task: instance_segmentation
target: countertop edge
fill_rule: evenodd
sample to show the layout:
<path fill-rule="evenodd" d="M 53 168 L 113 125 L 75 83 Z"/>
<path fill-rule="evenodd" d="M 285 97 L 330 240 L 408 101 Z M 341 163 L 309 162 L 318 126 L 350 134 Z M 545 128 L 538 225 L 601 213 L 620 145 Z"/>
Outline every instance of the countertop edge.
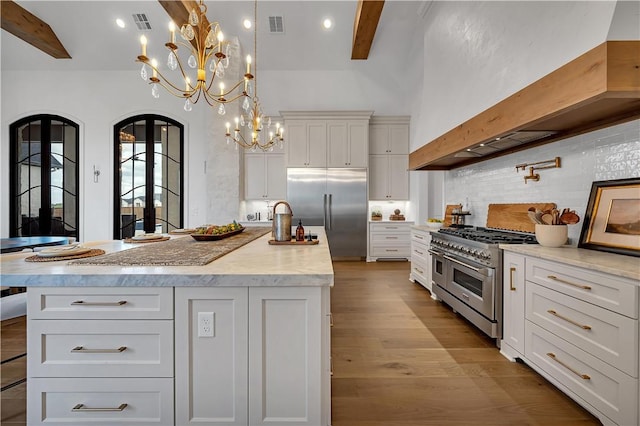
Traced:
<path fill-rule="evenodd" d="M 505 251 L 517 253 L 552 261 L 560 262 L 568 265 L 580 267 L 597 271 L 620 277 L 628 278 L 636 281 L 636 285 L 640 285 L 640 259 L 631 256 L 621 255 L 579 248 L 569 245 L 556 248 L 545 247 L 538 245 L 521 244 L 521 245 L 500 244 L 499 247 Z"/>

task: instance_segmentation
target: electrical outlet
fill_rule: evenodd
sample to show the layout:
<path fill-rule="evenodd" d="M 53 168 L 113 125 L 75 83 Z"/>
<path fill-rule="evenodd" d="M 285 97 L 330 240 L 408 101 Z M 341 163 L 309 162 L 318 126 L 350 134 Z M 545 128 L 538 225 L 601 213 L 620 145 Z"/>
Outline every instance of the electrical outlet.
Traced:
<path fill-rule="evenodd" d="M 214 312 L 198 312 L 198 337 L 214 337 Z"/>

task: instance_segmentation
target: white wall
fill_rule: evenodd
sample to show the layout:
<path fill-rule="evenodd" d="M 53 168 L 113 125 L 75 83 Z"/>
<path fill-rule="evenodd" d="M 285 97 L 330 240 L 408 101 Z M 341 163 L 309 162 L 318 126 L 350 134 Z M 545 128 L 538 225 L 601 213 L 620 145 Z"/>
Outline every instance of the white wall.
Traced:
<path fill-rule="evenodd" d="M 474 2 L 434 2 L 425 18 L 423 91 L 414 102 L 417 108 L 412 117 L 412 151 L 437 137 L 608 39 L 640 39 L 640 2 L 591 1 L 511 2 L 478 1 Z M 474 213 L 470 220 L 472 225 L 485 226 L 487 204 L 495 203 L 548 201 L 577 210 L 580 215 L 584 213 L 592 181 L 638 176 L 639 128 L 636 122 L 566 140 L 448 172 L 412 172 L 412 179 L 417 173 L 420 186 L 412 192 L 420 199 L 416 220 L 421 222 L 443 210 L 441 205 L 462 202 L 468 198 Z M 541 171 L 541 181 L 524 184 L 522 173 L 516 174 L 514 164 L 548 159 L 561 156 L 562 169 Z M 581 229 L 579 225 L 571 228 L 569 237 L 576 240 Z M 444 182 L 440 187 L 438 180 L 443 178 Z M 437 192 L 444 187 L 444 193 Z"/>
<path fill-rule="evenodd" d="M 514 203 L 555 202 L 560 209 L 567 208 L 575 210 L 584 219 L 592 182 L 606 180 L 640 177 L 640 119 L 632 122 L 626 123 L 484 162 L 446 172 L 445 197 L 445 204 L 467 203 L 472 215 L 468 217 L 466 223 L 477 226 L 486 226 L 488 205 L 492 203 Z M 546 160 L 561 157 L 561 168 L 539 170 L 540 180 L 524 182 L 524 177 L 529 171 L 516 171 L 515 164 Z M 577 244 L 583 222 L 569 227 L 569 237 L 573 245 Z"/>
<path fill-rule="evenodd" d="M 8 188 L 9 125 L 17 120 L 26 116 L 43 113 L 56 114 L 69 118 L 80 125 L 80 191 L 81 207 L 80 224 L 82 241 L 112 238 L 113 174 L 113 125 L 124 118 L 141 113 L 157 113 L 173 118 L 185 125 L 185 166 L 187 185 L 185 185 L 187 213 L 186 224 L 202 223 L 206 218 L 207 196 L 203 165 L 210 145 L 217 143 L 224 144 L 224 140 L 215 141 L 206 133 L 207 109 L 196 105 L 190 113 L 185 112 L 180 101 L 163 93 L 160 99 L 154 99 L 150 94 L 150 88 L 133 72 L 76 72 L 72 73 L 54 72 L 40 73 L 25 71 L 4 71 L 1 77 L 2 81 L 1 154 L 3 161 L 1 180 L 1 210 L 0 233 L 3 237 L 8 236 L 9 193 Z M 93 169 L 94 164 L 101 172 L 98 183 L 93 182 Z"/>

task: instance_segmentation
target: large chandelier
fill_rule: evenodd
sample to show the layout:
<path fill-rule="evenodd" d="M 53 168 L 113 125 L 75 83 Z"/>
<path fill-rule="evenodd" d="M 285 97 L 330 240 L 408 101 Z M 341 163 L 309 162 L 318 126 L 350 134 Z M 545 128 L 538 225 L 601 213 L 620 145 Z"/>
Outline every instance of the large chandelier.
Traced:
<path fill-rule="evenodd" d="M 267 117 L 266 124 L 257 93 L 257 13 L 257 0 L 255 0 L 254 9 L 254 74 L 253 89 L 248 83 L 248 96 L 243 101 L 242 106 L 243 112 L 240 116 L 235 118 L 235 124 L 233 135 L 231 133 L 231 125 L 228 121 L 226 124 L 226 140 L 228 144 L 233 140 L 236 144 L 236 148 L 239 146 L 256 152 L 258 148 L 264 151 L 272 151 L 274 146 L 277 145 L 282 148 L 284 139 L 283 134 L 285 129 L 278 123 L 275 124 L 275 130 L 272 126 L 271 117 Z M 245 125 L 250 133 L 250 138 L 245 138 L 241 129 Z"/>
<path fill-rule="evenodd" d="M 169 24 L 169 41 L 164 45 L 168 49 L 167 68 L 171 71 L 179 71 L 170 75 L 161 71 L 156 60 L 147 56 L 147 38 L 143 35 L 140 40 L 142 50 L 136 61 L 143 63 L 140 73 L 142 79 L 149 82 L 152 87 L 152 97 L 159 98 L 159 85 L 173 95 L 185 99 L 184 110 L 191 111 L 192 107 L 202 96 L 210 106 L 218 105 L 218 113 L 223 116 L 226 112 L 225 105 L 242 97 L 249 98 L 247 92 L 250 81 L 254 78 L 251 72 L 251 55 L 246 57 L 247 67 L 243 79 L 227 89 L 222 81 L 215 89 L 214 80 L 220 81 L 224 76 L 225 70 L 229 65 L 229 42 L 225 41 L 218 22 L 209 23 L 206 15 L 207 9 L 202 0 L 199 1 L 199 10 L 192 9 L 187 22 L 180 28 L 179 32 L 182 40 L 176 41 L 176 27 L 173 21 Z M 189 55 L 185 66 L 178 53 L 180 46 L 184 47 Z M 150 78 L 147 66 L 152 70 Z"/>

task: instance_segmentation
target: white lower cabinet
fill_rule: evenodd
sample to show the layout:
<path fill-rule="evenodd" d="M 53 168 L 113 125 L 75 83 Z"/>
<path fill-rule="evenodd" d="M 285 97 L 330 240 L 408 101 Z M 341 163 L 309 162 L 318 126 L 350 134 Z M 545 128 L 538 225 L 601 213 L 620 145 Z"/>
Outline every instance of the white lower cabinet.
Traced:
<path fill-rule="evenodd" d="M 513 361 L 514 359 L 524 355 L 525 321 L 525 260 L 523 256 L 507 252 L 503 256 L 503 338 L 501 346 L 501 353 Z"/>
<path fill-rule="evenodd" d="M 410 281 L 419 283 L 432 293 L 431 268 L 431 256 L 429 252 L 429 247 L 431 239 L 430 231 L 422 227 L 414 226 L 411 229 L 411 264 Z"/>
<path fill-rule="evenodd" d="M 34 287 L 27 290 L 27 340 L 28 366 L 27 425 L 139 425 L 143 424 L 174 425 L 174 371 L 173 288 L 112 288 Z"/>
<path fill-rule="evenodd" d="M 176 425 L 248 425 L 248 415 L 248 288 L 220 288 L 186 287 L 175 289 L 175 318 L 176 329 L 181 331 L 175 335 L 176 351 Z M 213 320 L 211 327 L 211 336 L 200 336 L 199 315 L 207 315 L 209 312 Z"/>
<path fill-rule="evenodd" d="M 414 222 L 402 221 L 394 222 L 377 222 L 379 223 L 369 222 L 368 251 L 367 261 L 374 261 L 388 259 L 401 259 L 408 260 L 411 255 L 411 227 Z"/>
<path fill-rule="evenodd" d="M 176 399 L 176 425 L 292 425 L 325 426 L 330 424 L 330 408 L 329 287 L 247 287 L 241 288 L 176 288 L 176 329 L 187 331 L 181 335 L 176 334 L 176 346 L 183 349 L 176 354 Z M 199 317 L 211 312 L 213 320 L 211 336 L 198 336 L 201 325 Z"/>
<path fill-rule="evenodd" d="M 185 287 L 53 288 L 36 287 L 28 289 L 28 368 L 27 425 L 179 425 L 270 425 L 327 426 L 331 423 L 330 287 Z M 142 319 L 145 311 L 151 319 Z"/>
<path fill-rule="evenodd" d="M 640 418 L 639 362 L 640 338 L 638 297 L 640 292 L 638 283 L 633 280 L 599 272 L 597 268 L 579 267 L 529 256 L 507 252 L 504 257 L 504 335 L 501 346 L 502 353 L 510 359 L 520 358 L 581 405 L 598 417 L 605 425 L 638 425 Z"/>
<path fill-rule="evenodd" d="M 115 426 L 174 425 L 173 398 L 173 378 L 37 378 L 29 377 L 27 384 L 28 388 L 28 414 L 27 425 L 36 425 Z"/>

